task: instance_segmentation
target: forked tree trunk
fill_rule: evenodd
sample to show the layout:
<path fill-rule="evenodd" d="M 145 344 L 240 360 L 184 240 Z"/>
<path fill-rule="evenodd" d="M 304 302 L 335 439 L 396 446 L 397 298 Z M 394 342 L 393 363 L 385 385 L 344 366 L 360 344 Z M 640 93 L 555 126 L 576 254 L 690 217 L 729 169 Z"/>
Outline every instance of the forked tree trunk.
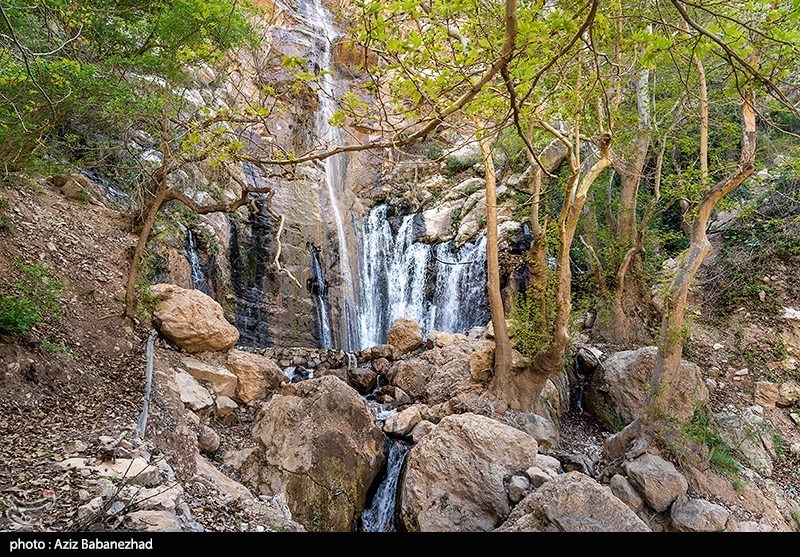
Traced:
<path fill-rule="evenodd" d="M 680 397 L 680 392 L 688 387 L 685 379 L 681 374 L 680 362 L 682 357 L 684 320 L 689 289 L 699 268 L 712 248 L 706 234 L 709 218 L 721 199 L 741 184 L 754 170 L 755 151 L 757 139 L 753 91 L 746 92 L 742 107 L 742 125 L 743 133 L 740 160 L 736 169 L 727 177 L 710 188 L 705 194 L 698 207 L 696 216 L 691 226 L 690 246 L 681 259 L 675 276 L 667 292 L 665 303 L 665 310 L 660 333 L 659 348 L 651 380 L 651 395 L 648 401 L 647 417 L 654 423 L 670 418 L 670 408 Z"/>

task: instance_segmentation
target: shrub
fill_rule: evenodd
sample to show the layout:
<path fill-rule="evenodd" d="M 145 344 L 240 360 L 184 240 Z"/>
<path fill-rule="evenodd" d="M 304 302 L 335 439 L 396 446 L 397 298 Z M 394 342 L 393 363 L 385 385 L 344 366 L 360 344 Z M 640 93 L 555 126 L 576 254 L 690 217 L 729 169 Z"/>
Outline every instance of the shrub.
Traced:
<path fill-rule="evenodd" d="M 57 278 L 54 271 L 42 262 L 30 265 L 20 261 L 15 261 L 14 265 L 21 275 L 20 280 L 13 283 L 6 281 L 2 284 L 2 290 L 0 294 L 0 332 L 15 334 L 24 333 L 39 324 L 44 318 L 55 314 L 59 308 L 58 297 L 62 294 L 64 287 L 63 283 Z"/>

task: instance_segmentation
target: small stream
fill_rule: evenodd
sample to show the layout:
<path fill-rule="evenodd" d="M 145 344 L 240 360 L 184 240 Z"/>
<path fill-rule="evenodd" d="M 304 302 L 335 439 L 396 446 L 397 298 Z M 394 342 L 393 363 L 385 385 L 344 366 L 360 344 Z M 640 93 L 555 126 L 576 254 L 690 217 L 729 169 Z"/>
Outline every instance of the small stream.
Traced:
<path fill-rule="evenodd" d="M 395 439 L 390 439 L 386 441 L 389 446 L 387 467 L 381 477 L 378 487 L 361 516 L 360 521 L 360 530 L 366 532 L 395 532 L 395 519 L 399 479 L 406 456 L 411 447 L 411 444 Z"/>

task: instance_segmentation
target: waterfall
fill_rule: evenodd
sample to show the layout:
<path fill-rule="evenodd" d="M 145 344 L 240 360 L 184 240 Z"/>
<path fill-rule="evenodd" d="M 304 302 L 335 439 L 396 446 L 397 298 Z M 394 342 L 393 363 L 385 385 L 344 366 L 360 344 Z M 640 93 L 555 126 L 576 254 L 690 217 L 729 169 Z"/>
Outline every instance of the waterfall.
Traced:
<path fill-rule="evenodd" d="M 361 301 L 359 323 L 362 348 L 384 343 L 391 322 L 396 318 L 405 317 L 417 321 L 426 335 L 432 330 L 452 332 L 464 332 L 475 326 L 485 324 L 489 318 L 486 295 L 486 236 L 469 241 L 457 250 L 453 241 L 432 245 L 416 242 L 418 215 L 408 215 L 403 217 L 396 235 L 391 231 L 386 204 L 375 207 L 364 220 L 362 258 L 360 264 Z"/>
<path fill-rule="evenodd" d="M 386 472 L 370 502 L 361 515 L 361 530 L 365 532 L 390 532 L 395 531 L 395 512 L 399 478 L 406 455 L 410 447 L 407 443 L 397 440 L 392 440 L 390 446 Z"/>
<path fill-rule="evenodd" d="M 311 276 L 308 282 L 308 288 L 311 293 L 314 303 L 320 348 L 327 349 L 333 348 L 333 342 L 331 325 L 327 302 L 327 287 L 325 281 L 324 273 L 317 249 L 312 246 L 311 253 Z"/>
<path fill-rule="evenodd" d="M 313 33 L 313 64 L 318 77 L 317 93 L 320 107 L 316 115 L 315 130 L 316 139 L 321 141 L 323 149 L 331 149 L 345 144 L 344 132 L 341 128 L 330 125 L 330 121 L 337 109 L 337 97 L 344 88 L 344 83 L 332 72 L 332 44 L 341 34 L 334 26 L 331 14 L 320 0 L 312 0 L 302 6 L 306 23 Z M 342 323 L 343 330 L 340 334 L 340 348 L 353 351 L 359 347 L 356 313 L 357 303 L 356 295 L 355 274 L 350 257 L 344 219 L 339 204 L 339 199 L 343 197 L 347 167 L 347 156 L 343 153 L 326 158 L 323 162 L 325 187 L 335 225 L 338 247 L 339 271 L 342 283 L 343 310 Z"/>
<path fill-rule="evenodd" d="M 210 289 L 205 274 L 204 266 L 198 252 L 194 235 L 192 231 L 188 229 L 187 234 L 187 258 L 190 264 L 192 287 L 208 295 L 210 294 Z"/>

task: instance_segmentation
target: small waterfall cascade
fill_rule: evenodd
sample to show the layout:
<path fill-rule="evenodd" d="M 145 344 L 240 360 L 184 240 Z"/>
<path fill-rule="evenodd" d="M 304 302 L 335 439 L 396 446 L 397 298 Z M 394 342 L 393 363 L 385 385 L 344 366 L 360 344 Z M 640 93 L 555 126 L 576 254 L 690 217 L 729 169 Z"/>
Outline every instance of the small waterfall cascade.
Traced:
<path fill-rule="evenodd" d="M 269 246 L 275 240 L 271 217 L 263 206 L 256 208 L 249 206 L 249 213 L 246 222 L 231 220 L 230 254 L 231 280 L 236 298 L 236 326 L 240 333 L 240 344 L 253 347 L 264 347 L 270 344 L 271 337 L 269 329 L 270 312 L 265 304 L 264 281 L 272 264 L 270 257 Z M 262 177 L 258 168 L 243 162 L 242 168 L 245 180 L 250 186 L 257 187 L 262 185 Z M 245 232 L 249 227 L 249 235 Z"/>
<path fill-rule="evenodd" d="M 329 349 L 334 347 L 330 317 L 328 308 L 327 289 L 322 265 L 318 251 L 314 246 L 311 250 L 311 276 L 308 281 L 308 289 L 311 294 L 314 304 L 316 320 L 318 331 L 319 347 L 325 349 Z"/>
<path fill-rule="evenodd" d="M 195 236 L 192 230 L 187 230 L 187 246 L 186 250 L 187 256 L 190 266 L 192 286 L 194 289 L 199 290 L 205 294 L 210 296 L 210 289 L 206 274 L 205 267 L 198 252 Z"/>
<path fill-rule="evenodd" d="M 426 334 L 433 330 L 452 332 L 464 332 L 477 325 L 484 325 L 489 319 L 486 291 L 486 237 L 482 236 L 467 242 L 456 250 L 453 241 L 433 245 L 417 242 L 416 214 L 404 216 L 396 234 L 392 231 L 388 216 L 388 205 L 374 207 L 363 223 L 363 245 L 360 264 L 361 303 L 359 317 L 361 344 L 363 348 L 383 343 L 393 319 L 404 317 L 415 320 Z"/>
<path fill-rule="evenodd" d="M 395 514 L 399 479 L 406 456 L 410 448 L 409 444 L 399 440 L 390 440 L 387 466 L 385 472 L 371 500 L 362 513 L 360 518 L 361 530 L 365 532 L 390 532 L 395 531 Z"/>
<path fill-rule="evenodd" d="M 316 115 L 315 128 L 315 138 L 326 149 L 331 149 L 346 144 L 344 131 L 330 123 L 337 109 L 337 100 L 346 85 L 332 72 L 332 44 L 341 34 L 333 23 L 331 14 L 324 5 L 322 0 L 311 0 L 301 5 L 306 25 L 311 29 L 313 37 L 313 50 L 312 54 L 314 67 L 318 74 L 318 84 L 317 93 L 320 107 Z M 341 279 L 343 310 L 339 347 L 344 350 L 354 350 L 359 348 L 358 332 L 356 312 L 358 305 L 354 268 L 350 256 L 344 218 L 339 201 L 343 198 L 347 169 L 347 155 L 341 153 L 327 158 L 323 161 L 325 189 L 332 216 L 335 224 L 338 247 L 339 271 Z"/>

